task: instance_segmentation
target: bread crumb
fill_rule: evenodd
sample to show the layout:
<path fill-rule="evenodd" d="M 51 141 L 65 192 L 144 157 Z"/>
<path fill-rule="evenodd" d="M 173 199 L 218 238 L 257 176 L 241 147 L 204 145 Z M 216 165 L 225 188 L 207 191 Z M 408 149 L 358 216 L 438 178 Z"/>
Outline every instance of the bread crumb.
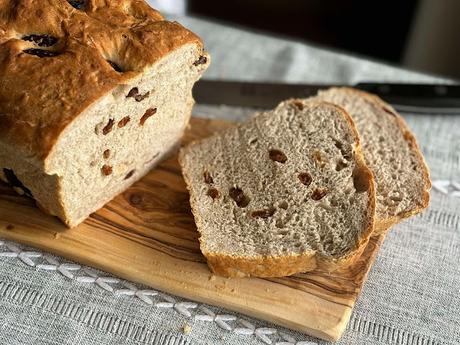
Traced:
<path fill-rule="evenodd" d="M 192 328 L 189 324 L 185 324 L 182 329 L 184 335 L 185 334 L 190 334 L 192 330 Z"/>
<path fill-rule="evenodd" d="M 60 236 L 60 234 L 56 232 L 55 234 L 54 232 L 54 239 L 58 239 Z"/>
<path fill-rule="evenodd" d="M 209 277 L 209 281 L 215 281 L 216 279 L 217 278 L 213 275 L 210 275 Z"/>

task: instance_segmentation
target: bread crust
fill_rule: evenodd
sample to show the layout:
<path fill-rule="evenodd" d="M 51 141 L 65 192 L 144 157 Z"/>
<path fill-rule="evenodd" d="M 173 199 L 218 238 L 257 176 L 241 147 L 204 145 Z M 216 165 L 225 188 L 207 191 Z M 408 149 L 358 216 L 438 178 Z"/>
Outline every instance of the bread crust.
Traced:
<path fill-rule="evenodd" d="M 210 269 L 216 274 L 228 277 L 236 277 L 240 278 L 253 276 L 260 277 L 279 277 L 286 276 L 301 272 L 311 271 L 319 267 L 329 271 L 334 271 L 352 264 L 359 258 L 367 245 L 374 228 L 375 208 L 375 184 L 372 172 L 366 165 L 359 142 L 358 132 L 350 115 L 342 108 L 334 104 L 322 101 L 309 102 L 309 104 L 326 104 L 337 109 L 349 124 L 355 141 L 355 155 L 356 165 L 366 178 L 369 186 L 368 193 L 369 198 L 367 209 L 370 215 L 367 225 L 354 249 L 347 255 L 337 258 L 325 256 L 313 250 L 301 254 L 277 256 L 242 256 L 228 255 L 203 250 L 202 237 L 199 238 L 202 251 L 207 260 Z M 204 227 L 204 222 L 198 211 L 198 203 L 191 188 L 191 180 L 184 163 L 184 158 L 188 147 L 201 140 L 196 140 L 186 147 L 181 149 L 179 153 L 179 162 L 182 168 L 182 173 L 190 194 L 191 209 L 194 216 L 198 231 L 201 235 L 200 229 Z M 296 102 L 303 100 L 289 100 Z M 213 135 L 218 136 L 219 132 Z"/>
<path fill-rule="evenodd" d="M 202 49 L 203 44 L 197 36 L 176 22 L 168 22 L 155 10 L 151 8 L 142 0 L 115 0 L 109 1 L 89 0 L 79 9 L 72 7 L 67 0 L 7 0 L 1 2 L 0 35 L 0 140 L 6 145 L 10 145 L 35 166 L 46 167 L 46 159 L 66 127 L 94 102 L 118 86 L 139 75 L 147 68 L 169 53 L 186 44 L 195 44 Z M 56 43 L 44 47 L 24 36 L 44 34 L 57 39 Z M 26 53 L 27 48 L 51 52 L 57 56 L 43 57 Z M 108 61 L 115 63 L 122 71 L 117 71 Z"/>
<path fill-rule="evenodd" d="M 393 107 L 377 96 L 363 91 L 347 87 L 343 87 L 338 89 L 348 93 L 357 95 L 377 105 L 381 108 L 386 108 L 392 112 L 392 114 L 385 112 L 385 116 L 387 116 L 395 119 L 396 123 L 409 147 L 415 155 L 419 163 L 424 184 L 424 189 L 422 192 L 422 198 L 419 203 L 414 204 L 412 208 L 406 210 L 394 216 L 383 218 L 379 218 L 377 213 L 376 217 L 373 236 L 377 236 L 386 232 L 394 225 L 409 217 L 418 214 L 428 207 L 430 198 L 431 181 L 428 167 L 415 137 L 409 128 L 405 120 L 397 112 Z"/>

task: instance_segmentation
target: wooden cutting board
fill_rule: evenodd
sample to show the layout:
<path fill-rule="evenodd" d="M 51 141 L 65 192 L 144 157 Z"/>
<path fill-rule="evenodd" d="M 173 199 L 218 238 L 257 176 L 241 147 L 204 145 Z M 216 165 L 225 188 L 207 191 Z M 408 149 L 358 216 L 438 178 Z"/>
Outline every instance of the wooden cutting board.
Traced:
<path fill-rule="evenodd" d="M 67 229 L 55 218 L 42 214 L 34 205 L 32 200 L 17 195 L 4 184 L 0 185 L 0 237 L 30 245 L 86 265 L 92 266 L 128 280 L 141 283 L 166 292 L 194 300 L 220 306 L 315 336 L 328 340 L 336 340 L 341 336 L 350 317 L 352 309 L 383 238 L 379 237 L 371 240 L 363 255 L 354 266 L 331 274 L 320 270 L 284 278 L 262 279 L 255 278 L 233 279 L 213 276 L 199 250 L 198 235 L 190 209 L 187 191 L 175 156 L 165 162 L 93 215 L 77 228 Z M 209 135 L 230 125 L 222 121 L 193 118 L 184 142 Z"/>

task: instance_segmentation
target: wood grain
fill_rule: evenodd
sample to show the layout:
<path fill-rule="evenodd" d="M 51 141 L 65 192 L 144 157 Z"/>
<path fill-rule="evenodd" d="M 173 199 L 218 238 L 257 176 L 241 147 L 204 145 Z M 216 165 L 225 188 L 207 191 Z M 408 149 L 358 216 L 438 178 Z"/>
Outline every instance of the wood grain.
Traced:
<path fill-rule="evenodd" d="M 55 218 L 42 214 L 35 206 L 32 200 L 17 195 L 5 185 L 0 185 L 0 237 L 20 242 L 111 273 L 128 280 L 145 284 L 157 289 L 194 300 L 220 306 L 328 340 L 337 340 L 345 328 L 358 295 L 364 283 L 368 271 L 383 240 L 383 236 L 371 240 L 363 255 L 353 266 L 338 272 L 330 273 L 319 270 L 284 278 L 262 279 L 255 278 L 231 279 L 213 276 L 199 250 L 198 237 L 188 200 L 188 196 L 176 157 L 172 157 L 94 214 L 77 228 L 68 229 Z M 183 142 L 207 136 L 230 125 L 226 122 L 193 118 Z"/>

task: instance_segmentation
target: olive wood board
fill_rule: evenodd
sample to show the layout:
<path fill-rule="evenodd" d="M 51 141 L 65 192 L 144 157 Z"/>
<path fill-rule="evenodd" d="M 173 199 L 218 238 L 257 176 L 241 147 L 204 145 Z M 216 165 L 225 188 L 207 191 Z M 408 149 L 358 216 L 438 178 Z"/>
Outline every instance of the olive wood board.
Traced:
<path fill-rule="evenodd" d="M 176 156 L 165 161 L 122 194 L 118 196 L 76 228 L 68 229 L 58 219 L 41 213 L 32 200 L 18 195 L 4 184 L 0 184 L 0 238 L 19 242 L 110 273 L 130 281 L 141 283 L 166 292 L 193 300 L 219 306 L 327 340 L 337 340 L 343 332 L 349 320 L 353 307 L 366 279 L 367 274 L 383 240 L 383 236 L 372 238 L 360 259 L 352 267 L 331 273 L 319 270 L 283 278 L 224 278 L 211 273 L 199 249 L 198 235 L 190 208 L 189 197 Z M 223 121 L 193 118 L 184 138 L 184 143 L 207 136 L 232 124 Z"/>

